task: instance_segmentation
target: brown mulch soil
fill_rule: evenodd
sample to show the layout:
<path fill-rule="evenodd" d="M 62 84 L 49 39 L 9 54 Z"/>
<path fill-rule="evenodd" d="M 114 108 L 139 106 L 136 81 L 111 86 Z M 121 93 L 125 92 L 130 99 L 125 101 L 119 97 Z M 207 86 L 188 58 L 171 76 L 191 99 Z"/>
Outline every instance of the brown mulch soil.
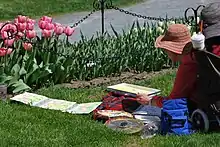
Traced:
<path fill-rule="evenodd" d="M 160 71 L 154 72 L 145 72 L 138 74 L 137 74 L 130 72 L 125 72 L 120 75 L 122 76 L 112 77 L 102 77 L 96 78 L 92 80 L 88 81 L 72 81 L 69 83 L 60 84 L 59 86 L 61 87 L 72 88 L 87 88 L 99 86 L 108 85 L 123 83 L 123 82 L 127 83 L 131 83 L 136 81 L 149 79 L 153 77 L 155 77 L 159 75 L 165 74 L 177 70 L 175 69 L 165 69 Z"/>
<path fill-rule="evenodd" d="M 123 83 L 132 83 L 136 81 L 151 79 L 152 78 L 161 75 L 175 71 L 177 70 L 175 69 L 165 69 L 160 71 L 154 72 L 145 72 L 137 74 L 135 73 L 129 72 L 125 72 L 120 75 L 122 76 L 112 77 L 102 77 L 96 78 L 92 80 L 88 81 L 72 81 L 69 83 L 65 83 L 57 85 L 57 86 L 61 87 L 77 89 L 78 88 L 89 88 L 99 86 L 104 86 L 116 84 Z M 7 94 L 6 97 L 9 98 L 13 97 L 15 95 L 9 94 Z"/>

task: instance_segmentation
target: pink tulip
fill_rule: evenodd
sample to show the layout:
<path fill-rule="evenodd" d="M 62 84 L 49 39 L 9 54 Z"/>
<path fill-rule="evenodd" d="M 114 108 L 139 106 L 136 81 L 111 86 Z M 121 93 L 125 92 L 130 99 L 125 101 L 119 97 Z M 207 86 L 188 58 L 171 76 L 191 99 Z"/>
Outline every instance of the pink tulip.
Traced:
<path fill-rule="evenodd" d="M 16 40 L 21 39 L 24 35 L 24 33 L 20 32 L 18 32 L 16 36 Z"/>
<path fill-rule="evenodd" d="M 27 19 L 27 23 L 35 24 L 37 22 L 35 20 L 28 18 Z"/>
<path fill-rule="evenodd" d="M 19 23 L 18 18 L 15 18 L 14 21 L 14 23 Z"/>
<path fill-rule="evenodd" d="M 55 35 L 60 35 L 64 32 L 64 28 L 62 26 L 58 26 L 56 28 L 55 26 L 54 32 L 57 34 Z"/>
<path fill-rule="evenodd" d="M 26 32 L 27 38 L 31 39 L 36 37 L 36 35 L 37 35 L 35 30 L 29 30 Z"/>
<path fill-rule="evenodd" d="M 52 22 L 52 17 L 44 16 L 40 19 L 42 20 L 50 23 Z"/>
<path fill-rule="evenodd" d="M 18 23 L 14 22 L 14 24 L 18 30 Z"/>
<path fill-rule="evenodd" d="M 12 46 L 15 40 L 14 38 L 12 39 L 8 39 L 4 40 L 4 42 L 5 46 L 10 47 Z"/>
<path fill-rule="evenodd" d="M 7 28 L 6 30 L 6 26 L 3 26 L 0 33 L 1 33 L 2 38 L 5 38 L 3 37 L 7 34 L 8 30 Z"/>
<path fill-rule="evenodd" d="M 18 22 L 21 23 L 25 23 L 27 19 L 27 17 L 26 16 L 18 15 Z"/>
<path fill-rule="evenodd" d="M 50 23 L 47 23 L 46 26 L 45 30 L 46 28 L 46 30 L 50 30 L 54 29 L 54 24 Z"/>
<path fill-rule="evenodd" d="M 2 32 L 10 30 L 9 29 L 9 24 L 5 25 L 3 23 L 3 25 L 1 29 Z"/>
<path fill-rule="evenodd" d="M 39 28 L 43 30 L 44 29 L 45 29 L 48 22 L 42 20 L 41 19 L 38 23 Z"/>
<path fill-rule="evenodd" d="M 9 32 L 3 31 L 1 34 L 2 39 L 8 39 L 11 35 L 11 33 Z"/>
<path fill-rule="evenodd" d="M 64 29 L 64 33 L 68 36 L 70 36 L 74 33 L 75 29 L 76 28 L 72 28 L 68 26 Z"/>
<path fill-rule="evenodd" d="M 31 43 L 23 43 L 23 46 L 25 50 L 30 51 L 32 48 L 33 47 Z"/>
<path fill-rule="evenodd" d="M 2 31 L 9 31 L 10 29 L 10 25 L 12 24 L 5 24 L 7 25 L 2 24 L 4 25 L 2 29 Z"/>
<path fill-rule="evenodd" d="M 4 25 L 2 29 L 1 30 L 3 33 L 4 31 L 11 32 L 16 32 L 17 30 L 16 25 L 12 24 L 5 24 L 7 25 L 1 24 Z"/>
<path fill-rule="evenodd" d="M 54 27 L 61 26 L 63 26 L 59 23 L 54 23 Z"/>
<path fill-rule="evenodd" d="M 11 54 L 13 50 L 10 48 L 0 48 L 0 56 L 3 56 Z"/>
<path fill-rule="evenodd" d="M 3 26 L 3 28 L 2 28 L 0 33 L 1 33 L 2 40 L 3 39 L 8 39 L 13 36 L 11 35 L 17 31 L 17 30 L 16 26 L 12 24 L 5 24 L 7 25 Z"/>
<path fill-rule="evenodd" d="M 16 32 L 17 30 L 17 29 L 16 25 L 13 24 L 9 24 L 9 31 Z"/>
<path fill-rule="evenodd" d="M 34 23 L 27 23 L 26 30 L 33 30 L 34 28 Z"/>
<path fill-rule="evenodd" d="M 44 30 L 46 29 L 42 30 L 42 35 L 43 37 L 48 38 L 52 36 L 52 30 Z"/>
<path fill-rule="evenodd" d="M 2 29 L 4 28 L 2 28 L 4 24 L 5 23 L 0 23 L 1 33 L 4 31 Z"/>
<path fill-rule="evenodd" d="M 27 25 L 27 23 L 18 23 L 18 30 L 22 32 L 26 29 Z"/>

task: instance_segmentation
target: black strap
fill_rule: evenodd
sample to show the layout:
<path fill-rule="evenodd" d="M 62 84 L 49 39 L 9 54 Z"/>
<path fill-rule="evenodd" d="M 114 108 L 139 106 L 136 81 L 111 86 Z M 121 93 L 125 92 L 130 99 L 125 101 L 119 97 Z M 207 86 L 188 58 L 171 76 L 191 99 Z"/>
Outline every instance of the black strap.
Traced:
<path fill-rule="evenodd" d="M 216 75 L 217 73 L 220 78 L 220 73 L 213 63 L 212 63 L 211 59 L 207 56 L 207 58 L 212 67 L 216 73 Z"/>
<path fill-rule="evenodd" d="M 216 73 L 216 75 L 217 73 L 220 78 L 220 72 L 215 66 L 212 62 L 210 58 L 207 56 L 209 55 L 206 56 L 210 64 Z M 215 57 L 219 59 L 220 59 L 220 57 L 211 52 L 207 51 L 205 47 L 204 50 L 201 51 L 203 52 L 210 55 Z"/>

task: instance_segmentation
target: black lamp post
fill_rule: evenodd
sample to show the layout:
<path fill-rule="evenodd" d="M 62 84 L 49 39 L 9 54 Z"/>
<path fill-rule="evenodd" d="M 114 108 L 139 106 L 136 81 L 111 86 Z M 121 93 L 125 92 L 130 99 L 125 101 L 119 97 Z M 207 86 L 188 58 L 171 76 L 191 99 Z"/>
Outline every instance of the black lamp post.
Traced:
<path fill-rule="evenodd" d="M 112 0 L 94 0 L 93 5 L 94 9 L 99 10 L 101 10 L 101 30 L 103 35 L 105 31 L 104 28 L 104 11 L 106 7 L 108 9 L 112 7 Z"/>
<path fill-rule="evenodd" d="M 199 31 L 199 25 L 197 24 L 198 20 L 198 16 L 201 16 L 197 13 L 199 13 L 200 8 L 204 8 L 206 6 L 202 5 L 200 5 L 195 9 L 191 7 L 187 8 L 185 11 L 185 17 L 186 23 L 192 26 L 195 26 L 196 30 L 196 33 L 200 32 Z M 190 10 L 192 10 L 194 16 L 189 16 L 187 15 Z"/>

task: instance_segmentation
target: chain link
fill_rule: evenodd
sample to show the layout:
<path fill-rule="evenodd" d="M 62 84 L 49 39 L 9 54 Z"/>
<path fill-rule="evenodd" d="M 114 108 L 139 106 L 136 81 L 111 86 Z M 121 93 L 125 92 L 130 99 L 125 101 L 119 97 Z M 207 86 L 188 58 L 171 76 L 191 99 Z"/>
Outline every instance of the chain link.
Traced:
<path fill-rule="evenodd" d="M 74 25 L 70 27 L 76 27 L 87 19 L 95 12 L 97 11 L 95 9 L 93 10 L 87 15 L 80 20 L 73 24 Z"/>
<path fill-rule="evenodd" d="M 115 6 L 110 6 L 111 9 L 115 9 L 116 10 L 126 14 L 129 15 L 140 18 L 145 19 L 157 21 L 174 21 L 177 19 L 175 18 L 162 18 L 154 17 L 146 16 L 139 14 L 135 14 L 137 13 L 127 11 L 123 9 L 119 8 Z"/>

